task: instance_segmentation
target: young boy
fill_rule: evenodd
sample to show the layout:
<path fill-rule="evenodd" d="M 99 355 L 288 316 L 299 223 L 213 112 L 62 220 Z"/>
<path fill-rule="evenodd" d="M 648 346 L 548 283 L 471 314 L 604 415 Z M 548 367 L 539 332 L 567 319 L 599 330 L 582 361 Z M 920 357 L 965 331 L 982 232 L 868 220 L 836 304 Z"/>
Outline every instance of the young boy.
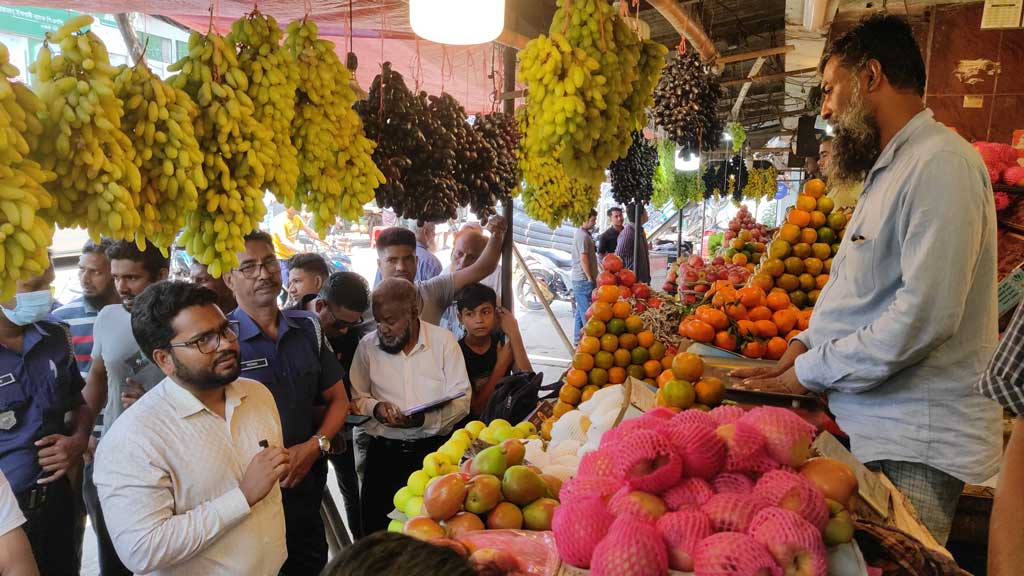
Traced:
<path fill-rule="evenodd" d="M 459 342 L 465 361 L 473 392 L 469 417 L 474 420 L 481 415 L 495 389 L 496 384 L 514 370 L 518 372 L 532 372 L 532 367 L 528 358 L 518 324 L 512 312 L 497 307 L 495 290 L 476 282 L 466 286 L 456 296 L 459 319 L 465 330 L 465 335 Z"/>

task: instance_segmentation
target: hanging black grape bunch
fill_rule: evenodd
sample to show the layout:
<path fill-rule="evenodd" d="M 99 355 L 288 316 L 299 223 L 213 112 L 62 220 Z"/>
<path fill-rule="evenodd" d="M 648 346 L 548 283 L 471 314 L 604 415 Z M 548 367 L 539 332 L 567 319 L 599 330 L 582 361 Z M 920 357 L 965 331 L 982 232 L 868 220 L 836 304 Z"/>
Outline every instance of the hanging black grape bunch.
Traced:
<path fill-rule="evenodd" d="M 455 176 L 460 138 L 464 138 L 467 128 L 464 111 L 451 96 L 428 97 L 424 91 L 414 95 L 407 87 L 401 75 L 391 69 L 390 63 L 385 63 L 381 72 L 372 83 L 367 100 L 359 102 L 356 107 L 364 122 L 367 136 L 378 144 L 372 156 L 388 180 L 377 189 L 376 195 L 379 206 L 392 208 L 399 217 L 414 219 L 421 223 L 446 220 L 454 217 L 460 204 L 460 190 Z"/>
<path fill-rule="evenodd" d="M 649 143 L 640 131 L 632 133 L 632 143 L 626 156 L 612 162 L 609 168 L 613 197 L 619 204 L 649 204 L 653 193 L 653 177 L 659 161 L 657 148 Z"/>
<path fill-rule="evenodd" d="M 476 181 L 476 185 L 470 186 L 470 207 L 477 216 L 486 223 L 487 218 L 496 213 L 496 204 L 509 202 L 520 181 L 516 153 L 518 142 L 518 132 L 513 117 L 500 112 L 477 117 L 472 129 L 485 145 L 471 171 Z"/>
<path fill-rule="evenodd" d="M 704 200 L 710 200 L 714 199 L 716 195 L 721 195 L 727 189 L 726 180 L 726 162 L 719 160 L 709 162 L 703 173 L 702 177 L 704 184 Z"/>
<path fill-rule="evenodd" d="M 420 127 L 421 118 L 425 113 L 417 99 L 407 87 L 401 74 L 392 70 L 390 62 L 384 62 L 382 71 L 372 82 L 367 99 L 356 103 L 355 108 L 362 119 L 367 137 L 378 143 L 371 157 L 386 177 L 386 182 L 376 190 L 377 203 L 382 207 L 391 207 L 398 213 L 404 213 L 411 205 L 407 206 L 404 176 L 411 169 L 413 162 L 412 156 L 416 156 L 427 147 L 427 141 Z"/>
<path fill-rule="evenodd" d="M 741 202 L 743 198 L 743 191 L 748 182 L 749 173 L 745 163 L 742 157 L 738 155 L 734 155 L 728 162 L 728 171 L 727 178 L 733 182 L 732 195 L 734 201 Z M 723 191 L 728 190 L 728 182 L 726 187 Z"/>
<path fill-rule="evenodd" d="M 720 142 L 724 125 L 717 113 L 717 105 L 722 93 L 718 79 L 709 66 L 705 65 L 695 51 L 691 50 L 672 59 L 665 67 L 653 95 L 655 103 L 651 113 L 655 121 L 679 147 L 681 155 L 698 154 L 701 147 L 705 150 L 711 150 Z"/>

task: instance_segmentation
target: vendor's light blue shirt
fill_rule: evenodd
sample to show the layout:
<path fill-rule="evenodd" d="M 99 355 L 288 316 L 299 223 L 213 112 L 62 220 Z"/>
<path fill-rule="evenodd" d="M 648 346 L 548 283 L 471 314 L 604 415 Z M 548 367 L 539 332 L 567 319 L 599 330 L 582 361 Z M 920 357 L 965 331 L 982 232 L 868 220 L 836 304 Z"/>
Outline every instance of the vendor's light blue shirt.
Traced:
<path fill-rule="evenodd" d="M 832 266 L 830 280 L 821 293 L 808 330 L 798 337 L 810 350 L 796 360 L 796 375 L 807 389 L 828 392 L 829 405 L 842 429 L 850 435 L 854 454 L 863 462 L 887 459 L 927 464 L 967 482 L 983 482 L 997 472 L 1002 444 L 1000 407 L 972 390 L 997 346 L 996 258 L 996 220 L 992 189 L 981 157 L 964 139 L 933 119 L 930 109 L 917 114 L 887 145 L 867 177 L 864 189 Z"/>

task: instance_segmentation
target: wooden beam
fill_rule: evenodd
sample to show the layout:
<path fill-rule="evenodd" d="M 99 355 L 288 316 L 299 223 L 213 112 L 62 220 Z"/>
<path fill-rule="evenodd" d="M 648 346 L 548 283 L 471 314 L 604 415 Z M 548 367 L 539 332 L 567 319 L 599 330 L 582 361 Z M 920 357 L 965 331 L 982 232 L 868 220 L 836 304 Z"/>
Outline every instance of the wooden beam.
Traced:
<path fill-rule="evenodd" d="M 676 0 L 648 0 L 648 4 L 654 8 L 679 32 L 681 36 L 686 38 L 700 54 L 705 61 L 714 60 L 718 55 L 717 48 L 700 25 L 693 20 L 689 16 L 680 6 Z"/>
<path fill-rule="evenodd" d="M 747 93 L 752 85 L 752 82 L 747 81 L 743 84 L 739 93 L 732 107 L 730 117 L 734 121 L 738 118 L 739 112 Z M 753 78 L 757 76 L 766 60 L 766 57 L 762 56 L 757 58 L 748 75 L 748 78 Z"/>
<path fill-rule="evenodd" d="M 730 63 L 751 60 L 762 57 L 767 57 L 790 52 L 795 50 L 795 45 L 785 45 L 785 46 L 770 48 L 743 53 L 724 56 L 719 56 L 715 61 L 716 64 L 721 66 Z"/>
<path fill-rule="evenodd" d="M 730 86 L 741 85 L 750 82 L 764 82 L 784 79 L 790 76 L 813 73 L 818 71 L 816 67 L 812 67 L 779 73 L 764 75 L 751 78 L 744 78 L 721 81 L 720 83 L 723 87 Z"/>
<path fill-rule="evenodd" d="M 506 27 L 499 36 L 499 37 L 493 41 L 504 46 L 514 48 L 518 50 L 524 50 L 530 38 L 516 31 Z"/>

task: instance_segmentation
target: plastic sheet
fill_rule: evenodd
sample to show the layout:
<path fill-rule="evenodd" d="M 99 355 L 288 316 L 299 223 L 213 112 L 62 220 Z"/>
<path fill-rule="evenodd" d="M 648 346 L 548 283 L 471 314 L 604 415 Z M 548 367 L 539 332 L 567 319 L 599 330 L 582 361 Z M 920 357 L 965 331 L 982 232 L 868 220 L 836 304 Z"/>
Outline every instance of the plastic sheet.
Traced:
<path fill-rule="evenodd" d="M 518 562 L 518 571 L 511 574 L 525 574 L 533 576 L 552 576 L 556 574 L 560 563 L 553 534 L 549 531 L 540 532 L 517 530 L 483 530 L 466 533 L 458 539 L 469 548 L 471 552 L 488 549 L 492 549 L 512 553 Z"/>

